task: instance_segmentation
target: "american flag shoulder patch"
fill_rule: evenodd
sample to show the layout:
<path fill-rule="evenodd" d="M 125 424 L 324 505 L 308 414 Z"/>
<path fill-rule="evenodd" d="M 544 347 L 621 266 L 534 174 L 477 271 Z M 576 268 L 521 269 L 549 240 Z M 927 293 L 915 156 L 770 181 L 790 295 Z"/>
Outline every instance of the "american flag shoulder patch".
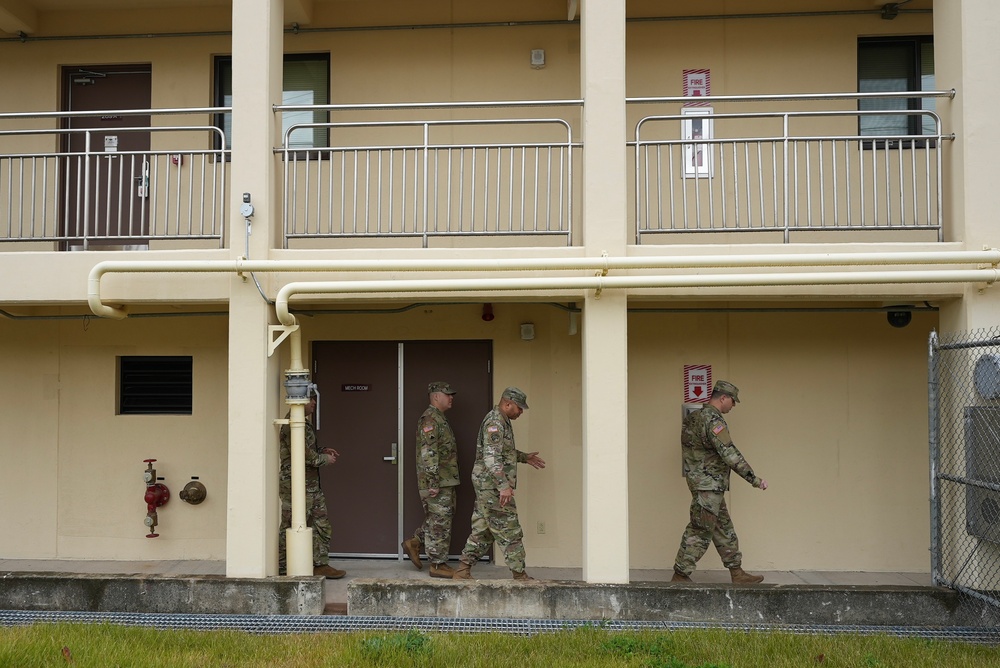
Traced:
<path fill-rule="evenodd" d="M 428 424 L 423 427 L 423 432 L 426 433 L 433 431 L 434 427 L 434 425 L 432 424 Z"/>
<path fill-rule="evenodd" d="M 712 430 L 713 434 L 717 435 L 722 431 L 726 429 L 726 425 L 722 424 L 715 425 Z"/>
<path fill-rule="evenodd" d="M 486 431 L 489 433 L 494 433 L 498 431 L 499 431 L 499 427 L 498 427 L 494 425 L 488 425 Z"/>

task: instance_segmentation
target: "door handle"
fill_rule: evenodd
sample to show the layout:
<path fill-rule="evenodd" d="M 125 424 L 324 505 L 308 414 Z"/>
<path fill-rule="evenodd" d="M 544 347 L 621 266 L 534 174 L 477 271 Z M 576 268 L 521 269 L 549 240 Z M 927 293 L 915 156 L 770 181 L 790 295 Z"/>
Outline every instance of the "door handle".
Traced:
<path fill-rule="evenodd" d="M 391 448 L 392 456 L 383 456 L 383 461 L 392 462 L 393 465 L 396 465 L 397 461 L 397 443 L 391 443 Z"/>

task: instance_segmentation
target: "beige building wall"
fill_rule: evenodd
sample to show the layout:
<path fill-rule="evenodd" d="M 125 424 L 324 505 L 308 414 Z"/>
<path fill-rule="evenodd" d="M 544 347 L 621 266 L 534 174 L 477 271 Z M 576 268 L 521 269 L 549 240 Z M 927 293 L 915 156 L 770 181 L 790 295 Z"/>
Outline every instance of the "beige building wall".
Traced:
<path fill-rule="evenodd" d="M 882 313 L 722 313 L 708 308 L 701 314 L 642 313 L 629 315 L 629 546 L 632 568 L 669 568 L 686 520 L 690 498 L 679 470 L 683 364 L 712 364 L 714 376 L 738 383 L 743 401 L 729 418 L 735 442 L 771 488 L 761 493 L 735 477 L 729 500 L 748 566 L 761 569 L 883 570 L 920 571 L 928 569 L 926 341 L 937 317 L 918 313 L 906 329 L 891 329 Z M 225 557 L 227 319 L 217 316 L 102 321 L 0 321 L 0 337 L 20 352 L 2 371 L 5 432 L 22 435 L 15 444 L 25 465 L 1 469 L 5 511 L 0 518 L 0 531 L 21 537 L 4 556 L 76 559 L 221 559 Z M 497 303 L 494 322 L 483 322 L 478 305 L 431 305 L 396 315 L 320 315 L 309 318 L 303 334 L 306 351 L 313 341 L 491 339 L 494 346 L 493 396 L 512 383 L 526 389 L 532 408 L 514 425 L 519 448 L 540 452 L 550 465 L 543 471 L 524 470 L 517 496 L 531 565 L 580 567 L 582 556 L 581 344 L 568 311 L 548 305 Z M 192 355 L 195 364 L 193 416 L 115 416 L 115 360 L 117 355 Z M 159 539 L 145 539 L 142 472 L 150 457 L 174 496 L 160 511 Z M 208 487 L 208 500 L 195 507 L 182 502 L 176 494 L 194 474 Z M 535 341 L 520 340 L 520 323 L 535 323 Z M 722 567 L 711 550 L 701 567 Z M 340 462 L 337 473 L 349 478 L 350 462 Z M 236 499 L 259 493 L 249 488 L 236 492 Z M 287 350 L 281 350 L 279 365 L 287 369 Z M 537 522 L 545 522 L 546 534 L 537 534 Z"/>
<path fill-rule="evenodd" d="M 5 557 L 120 560 L 221 559 L 226 530 L 226 412 L 227 408 L 226 317 L 148 318 L 117 322 L 89 319 L 13 321 L 0 318 L 0 340 L 6 353 L 2 393 L 5 467 L 0 468 L 0 486 L 4 511 L 0 516 L 0 531 L 17 538 L 5 542 Z M 117 416 L 117 358 L 138 355 L 190 355 L 193 360 L 193 414 L 188 416 Z M 161 538 L 146 539 L 143 471 L 149 458 L 173 496 L 159 513 Z M 208 490 L 206 501 L 196 506 L 184 503 L 177 495 L 192 476 L 198 476 Z"/>

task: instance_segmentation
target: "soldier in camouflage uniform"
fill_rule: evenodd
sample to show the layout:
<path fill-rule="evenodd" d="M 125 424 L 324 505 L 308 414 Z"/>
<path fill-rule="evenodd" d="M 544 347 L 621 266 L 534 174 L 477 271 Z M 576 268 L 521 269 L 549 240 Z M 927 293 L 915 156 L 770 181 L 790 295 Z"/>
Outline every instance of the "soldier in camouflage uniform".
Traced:
<path fill-rule="evenodd" d="M 461 563 L 454 575 L 454 579 L 471 579 L 471 567 L 487 552 L 494 541 L 499 545 L 515 580 L 533 580 L 525 571 L 525 554 L 522 529 L 519 523 L 514 495 L 518 463 L 527 463 L 537 469 L 545 468 L 545 463 L 536 452 L 526 453 L 516 449 L 511 421 L 517 419 L 528 406 L 525 393 L 516 387 L 508 387 L 503 392 L 499 404 L 486 415 L 479 432 L 472 480 L 476 498 L 471 533 L 460 558 Z"/>
<path fill-rule="evenodd" d="M 455 570 L 447 565 L 452 523 L 456 505 L 456 486 L 460 485 L 456 439 L 444 413 L 452 407 L 455 392 L 447 382 L 438 381 L 428 384 L 429 405 L 419 419 L 416 434 L 416 468 L 418 488 L 425 516 L 423 524 L 416 529 L 413 537 L 401 542 L 403 550 L 417 568 L 421 570 L 420 551 L 424 545 L 431 564 L 429 571 L 431 577 L 452 578 Z"/>
<path fill-rule="evenodd" d="M 318 449 L 315 429 L 310 420 L 316 409 L 316 399 L 313 395 L 305 408 L 306 521 L 312 528 L 314 575 L 321 575 L 330 579 L 344 578 L 345 571 L 329 566 L 329 547 L 332 534 L 332 529 L 328 516 L 325 497 L 320 485 L 319 467 L 334 463 L 340 454 L 331 448 Z M 287 423 L 281 426 L 279 437 L 280 453 L 279 495 L 281 502 L 281 525 L 279 529 L 279 574 L 284 575 L 287 571 L 285 530 L 291 527 L 292 518 L 291 501 L 291 457 L 290 428 Z"/>
<path fill-rule="evenodd" d="M 684 421 L 682 428 L 682 448 L 685 478 L 692 495 L 690 521 L 686 528 L 675 560 L 673 582 L 691 582 L 690 575 L 712 541 L 725 565 L 730 571 L 733 584 L 750 584 L 762 582 L 763 576 L 746 573 L 742 568 L 742 558 L 737 537 L 724 498 L 724 492 L 729 490 L 730 470 L 734 471 L 752 485 L 764 491 L 767 487 L 767 481 L 758 477 L 733 443 L 723 416 L 738 402 L 738 387 L 725 381 L 718 381 L 715 385 L 709 402 L 700 410 L 689 415 Z"/>

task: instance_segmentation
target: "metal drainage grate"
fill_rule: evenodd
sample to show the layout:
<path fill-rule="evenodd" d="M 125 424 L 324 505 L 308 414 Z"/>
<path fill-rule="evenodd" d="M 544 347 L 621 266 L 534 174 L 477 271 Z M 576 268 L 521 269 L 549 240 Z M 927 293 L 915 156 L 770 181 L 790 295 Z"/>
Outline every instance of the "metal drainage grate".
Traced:
<path fill-rule="evenodd" d="M 637 630 L 641 629 L 658 630 L 721 628 L 745 632 L 778 631 L 797 634 L 828 635 L 846 634 L 873 635 L 881 634 L 1000 646 L 1000 627 L 930 627 L 843 625 L 772 625 L 647 621 L 602 621 L 580 620 L 444 618 L 367 616 L 284 616 L 124 613 L 0 610 L 0 625 L 9 626 L 43 623 L 105 623 L 163 629 L 216 630 L 238 630 L 250 633 L 265 634 L 413 630 L 466 633 L 489 632 L 528 635 L 586 627 L 602 628 L 611 631 Z"/>

